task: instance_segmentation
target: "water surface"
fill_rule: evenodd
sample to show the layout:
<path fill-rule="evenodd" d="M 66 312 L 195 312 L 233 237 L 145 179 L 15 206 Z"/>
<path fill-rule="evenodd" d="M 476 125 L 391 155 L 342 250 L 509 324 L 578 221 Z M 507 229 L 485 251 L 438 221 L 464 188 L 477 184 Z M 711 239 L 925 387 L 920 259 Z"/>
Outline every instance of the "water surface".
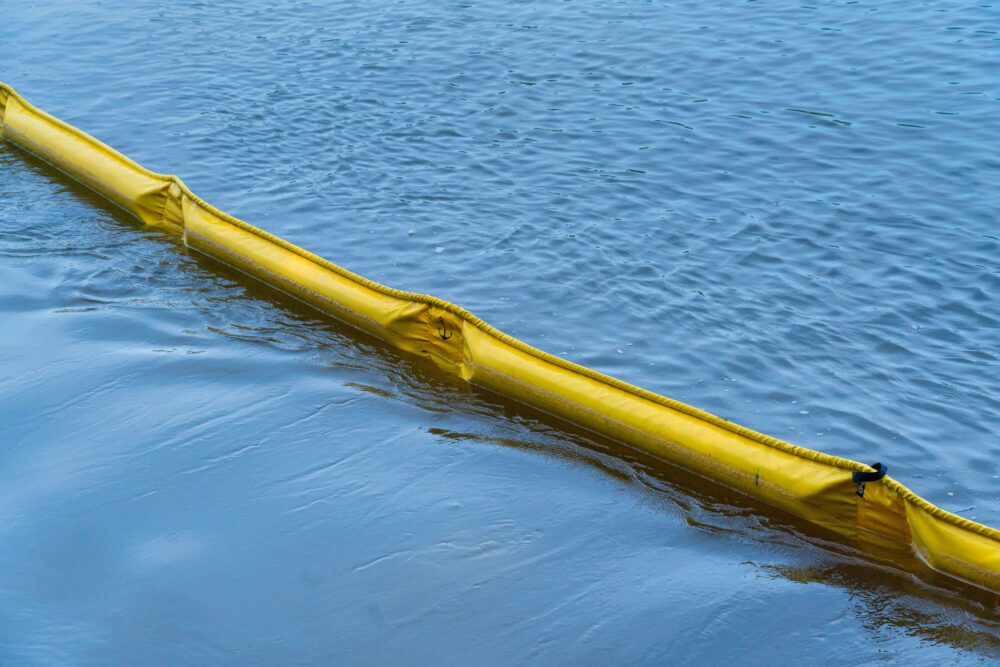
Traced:
<path fill-rule="evenodd" d="M 375 280 L 452 300 L 530 344 L 806 447 L 889 466 L 892 475 L 945 509 L 1000 527 L 1000 229 L 997 142 L 1000 131 L 1000 10 L 988 4 L 875 2 L 783 3 L 268 3 L 55 3 L 7 10 L 0 32 L 0 77 L 37 104 L 158 171 L 176 173 L 212 204 Z M 150 662 L 692 662 L 856 659 L 963 660 L 998 656 L 997 601 L 923 572 L 910 576 L 744 498 L 465 385 L 189 252 L 8 145 L 0 148 L 0 412 L 4 444 L 0 457 L 0 661 L 13 663 Z"/>

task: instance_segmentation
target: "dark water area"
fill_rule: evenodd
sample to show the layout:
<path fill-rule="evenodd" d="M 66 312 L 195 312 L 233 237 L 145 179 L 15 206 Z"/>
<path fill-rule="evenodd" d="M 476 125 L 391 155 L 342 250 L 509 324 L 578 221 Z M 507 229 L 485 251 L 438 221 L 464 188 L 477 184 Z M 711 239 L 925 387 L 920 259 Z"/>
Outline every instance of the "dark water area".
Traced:
<path fill-rule="evenodd" d="M 60 2 L 2 6 L 0 77 L 31 102 L 91 133 L 153 170 L 176 174 L 210 203 L 372 279 L 448 299 L 535 346 L 803 446 L 889 467 L 891 475 L 943 508 L 998 528 L 1000 520 L 1000 9 L 984 2 L 707 3 L 697 2 L 269 3 Z M 973 662 L 1000 658 L 998 599 L 918 568 L 913 574 L 728 490 L 467 385 L 185 249 L 8 144 L 0 149 L 0 664 L 602 663 Z"/>

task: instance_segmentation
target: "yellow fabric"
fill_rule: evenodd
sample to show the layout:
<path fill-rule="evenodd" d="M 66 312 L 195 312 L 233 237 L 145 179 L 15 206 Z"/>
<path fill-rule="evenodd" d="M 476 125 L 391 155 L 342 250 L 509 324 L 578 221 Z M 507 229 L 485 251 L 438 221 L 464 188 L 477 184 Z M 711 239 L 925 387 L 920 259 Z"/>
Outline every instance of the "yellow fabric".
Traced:
<path fill-rule="evenodd" d="M 333 316 L 369 332 L 409 352 L 429 358 L 444 369 L 467 380 L 684 467 L 865 544 L 883 544 L 908 549 L 932 568 L 1000 593 L 1000 532 L 937 508 L 889 477 L 867 483 L 864 497 L 858 496 L 850 473 L 873 470 L 867 465 L 802 448 L 739 426 L 679 402 L 646 391 L 540 351 L 497 330 L 458 306 L 429 296 L 404 292 L 376 284 L 220 211 L 199 199 L 177 177 L 152 173 L 87 134 L 31 106 L 6 85 L 0 83 L 0 135 L 80 181 L 145 222 L 183 236 L 186 245 L 269 284 Z"/>

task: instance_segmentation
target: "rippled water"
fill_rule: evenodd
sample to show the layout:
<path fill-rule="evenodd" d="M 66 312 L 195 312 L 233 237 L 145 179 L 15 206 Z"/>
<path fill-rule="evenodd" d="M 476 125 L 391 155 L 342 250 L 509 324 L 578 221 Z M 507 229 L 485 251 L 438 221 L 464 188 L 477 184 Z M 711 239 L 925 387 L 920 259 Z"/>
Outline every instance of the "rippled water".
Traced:
<path fill-rule="evenodd" d="M 0 32 L 0 77 L 39 106 L 89 131 L 155 171 L 177 173 L 208 202 L 371 278 L 450 299 L 531 344 L 804 446 L 890 467 L 891 474 L 943 508 L 1000 527 L 1000 194 L 1000 76 L 1000 9 L 984 3 L 825 2 L 816 4 L 687 2 L 275 3 L 64 2 L 6 8 Z M 916 578 L 860 555 L 752 501 L 468 386 L 210 262 L 140 225 L 15 148 L 0 145 L 0 420 L 0 662 L 67 662 L 643 662 L 959 660 L 1000 656 L 997 600 L 922 572 Z"/>

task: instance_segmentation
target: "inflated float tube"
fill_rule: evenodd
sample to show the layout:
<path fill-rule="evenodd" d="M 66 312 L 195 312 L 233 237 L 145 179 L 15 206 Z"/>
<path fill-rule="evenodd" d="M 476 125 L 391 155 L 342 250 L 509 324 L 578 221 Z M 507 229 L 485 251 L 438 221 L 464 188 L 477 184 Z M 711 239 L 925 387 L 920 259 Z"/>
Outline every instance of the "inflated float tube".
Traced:
<path fill-rule="evenodd" d="M 404 350 L 430 359 L 443 369 L 466 380 L 683 467 L 863 543 L 892 545 L 911 550 L 931 568 L 1000 593 L 1000 532 L 935 507 L 887 475 L 882 465 L 870 466 L 789 444 L 538 350 L 503 333 L 458 306 L 434 297 L 401 291 L 377 284 L 214 208 L 193 194 L 178 177 L 153 173 L 80 130 L 30 105 L 9 87 L 0 82 L 0 137 L 39 157 L 149 224 L 181 236 L 185 244 Z"/>

